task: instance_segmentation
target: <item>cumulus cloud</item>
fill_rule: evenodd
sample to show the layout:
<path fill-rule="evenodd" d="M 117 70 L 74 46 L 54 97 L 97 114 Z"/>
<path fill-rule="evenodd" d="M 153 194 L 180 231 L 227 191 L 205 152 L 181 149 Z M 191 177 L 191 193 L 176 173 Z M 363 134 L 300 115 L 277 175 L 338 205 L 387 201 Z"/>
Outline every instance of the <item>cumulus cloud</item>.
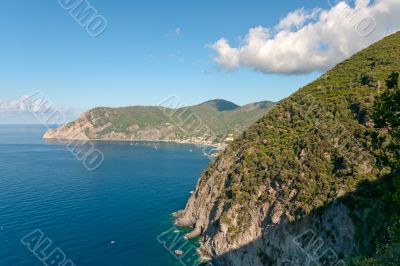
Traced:
<path fill-rule="evenodd" d="M 300 8 L 302 9 L 299 9 L 289 13 L 285 18 L 281 20 L 277 26 L 275 28 L 278 30 L 290 30 L 294 28 L 298 30 L 299 29 L 307 22 L 317 19 L 319 14 L 322 10 L 318 8 L 309 11 L 304 9 L 305 8 Z"/>
<path fill-rule="evenodd" d="M 304 8 L 291 12 L 285 17 L 273 28 L 255 27 L 249 30 L 242 45 L 234 48 L 225 37 L 220 39 L 210 46 L 215 52 L 214 60 L 226 70 L 231 71 L 240 67 L 246 67 L 266 73 L 282 73 L 287 74 L 308 73 L 327 70 L 357 52 L 384 37 L 400 29 L 400 5 L 399 0 L 351 0 L 341 1 L 329 0 L 331 7 L 325 10 L 319 9 L 305 10 Z"/>

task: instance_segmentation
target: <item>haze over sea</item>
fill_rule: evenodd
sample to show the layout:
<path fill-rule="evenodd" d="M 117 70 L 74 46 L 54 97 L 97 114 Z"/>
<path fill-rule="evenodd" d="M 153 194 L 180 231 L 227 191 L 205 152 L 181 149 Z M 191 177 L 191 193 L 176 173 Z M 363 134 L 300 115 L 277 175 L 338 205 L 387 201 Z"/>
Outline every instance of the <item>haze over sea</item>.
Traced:
<path fill-rule="evenodd" d="M 191 145 L 182 145 L 162 143 L 137 143 L 132 146 L 128 143 L 118 142 L 95 142 L 96 148 L 102 151 L 105 156 L 104 164 L 95 171 L 89 171 L 61 144 L 40 139 L 47 128 L 40 126 L 10 126 L 0 125 L 0 265 L 42 265 L 44 264 L 21 243 L 21 238 L 39 228 L 53 243 L 53 247 L 59 247 L 77 266 L 144 265 L 154 266 L 181 265 L 157 240 L 157 236 L 171 228 L 172 222 L 171 213 L 184 207 L 186 201 L 195 186 L 200 173 L 210 161 L 202 155 L 201 149 Z"/>

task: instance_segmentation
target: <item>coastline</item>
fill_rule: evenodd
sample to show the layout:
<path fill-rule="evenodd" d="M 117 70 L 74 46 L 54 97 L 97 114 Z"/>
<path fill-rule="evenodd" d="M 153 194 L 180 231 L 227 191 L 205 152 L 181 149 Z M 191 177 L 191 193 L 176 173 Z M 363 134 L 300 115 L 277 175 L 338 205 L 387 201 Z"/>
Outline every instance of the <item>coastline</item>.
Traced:
<path fill-rule="evenodd" d="M 179 228 L 183 230 L 190 230 L 184 235 L 184 239 L 187 241 L 193 241 L 199 245 L 196 249 L 196 253 L 199 259 L 199 266 L 206 265 L 212 261 L 212 256 L 206 252 L 205 252 L 203 247 L 202 247 L 200 239 L 201 237 L 201 233 L 199 232 L 195 232 L 191 226 L 178 223 L 178 219 L 183 211 L 177 211 L 170 214 L 173 218 L 173 224 Z"/>
<path fill-rule="evenodd" d="M 72 142 L 91 142 L 89 141 L 98 142 L 113 142 L 122 143 L 126 142 L 127 145 L 138 144 L 146 144 L 168 143 L 182 145 L 193 145 L 199 147 L 204 147 L 213 150 L 213 153 L 207 155 L 207 151 L 203 150 L 203 154 L 211 160 L 225 150 L 228 145 L 227 143 L 212 143 L 205 141 L 186 139 L 185 140 L 179 139 L 133 139 L 111 138 L 89 138 L 85 137 L 77 138 L 57 138 L 55 134 L 52 134 L 52 136 L 48 136 L 48 132 L 42 136 L 42 139 L 46 141 L 63 142 Z M 170 222 L 179 228 L 179 230 L 188 231 L 181 237 L 186 241 L 190 241 L 187 243 L 193 243 L 190 245 L 196 245 L 195 252 L 198 258 L 199 265 L 207 265 L 208 262 L 212 261 L 212 257 L 208 255 L 202 247 L 200 239 L 201 232 L 194 231 L 190 226 L 186 226 L 178 224 L 176 219 L 179 215 L 179 210 L 178 212 L 172 213 L 173 221 Z M 172 250 L 173 255 L 180 257 L 175 253 L 182 250 L 178 249 L 176 250 Z"/>
<path fill-rule="evenodd" d="M 227 144 L 217 143 L 199 142 L 187 140 L 154 140 L 132 139 L 129 140 L 125 139 L 97 139 L 89 138 L 85 139 L 57 138 L 49 138 L 43 137 L 44 140 L 63 141 L 81 141 L 79 142 L 88 141 L 110 142 L 128 142 L 149 143 L 166 143 L 183 144 L 194 145 L 204 147 L 209 147 L 217 149 L 219 151 L 223 151 L 227 146 Z"/>

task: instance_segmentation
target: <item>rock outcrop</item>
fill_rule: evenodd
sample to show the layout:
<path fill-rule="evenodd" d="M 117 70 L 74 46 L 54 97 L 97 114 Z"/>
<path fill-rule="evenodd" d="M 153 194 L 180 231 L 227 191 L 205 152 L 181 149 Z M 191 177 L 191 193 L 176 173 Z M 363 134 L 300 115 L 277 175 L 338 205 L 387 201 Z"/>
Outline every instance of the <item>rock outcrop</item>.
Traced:
<path fill-rule="evenodd" d="M 51 129 L 44 134 L 44 139 L 93 140 L 139 141 L 169 141 L 183 143 L 190 143 L 221 146 L 226 142 L 230 141 L 266 113 L 275 104 L 271 102 L 264 102 L 252 104 L 241 107 L 229 102 L 221 100 L 214 100 L 196 106 L 174 109 L 163 107 L 142 107 L 138 106 L 134 107 L 118 108 L 96 108 L 87 112 L 79 119 L 71 123 L 64 125 L 57 129 Z"/>
<path fill-rule="evenodd" d="M 344 260 L 361 252 L 355 237 L 354 217 L 360 215 L 345 198 L 356 190 L 361 183 L 375 179 L 381 174 L 374 166 L 376 161 L 367 144 L 366 133 L 374 129 L 370 113 L 374 99 L 389 73 L 387 68 L 400 69 L 400 34 L 397 33 L 369 47 L 333 69 L 319 79 L 278 104 L 274 109 L 247 130 L 210 164 L 202 174 L 195 191 L 191 196 L 184 210 L 177 213 L 177 225 L 192 227 L 195 235 L 200 232 L 200 252 L 203 258 L 212 260 L 215 265 L 250 266 L 273 265 L 344 265 Z M 365 83 L 366 75 L 370 82 Z"/>

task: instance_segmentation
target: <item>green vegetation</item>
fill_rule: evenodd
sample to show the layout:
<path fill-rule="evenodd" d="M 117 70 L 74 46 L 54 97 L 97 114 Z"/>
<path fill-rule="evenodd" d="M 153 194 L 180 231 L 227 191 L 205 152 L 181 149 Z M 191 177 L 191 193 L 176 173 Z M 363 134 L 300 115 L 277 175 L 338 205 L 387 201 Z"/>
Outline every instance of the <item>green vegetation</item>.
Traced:
<path fill-rule="evenodd" d="M 368 257 L 377 254 L 376 261 L 392 257 L 399 252 L 397 243 L 400 223 L 399 216 L 399 178 L 394 169 L 399 160 L 399 98 L 395 73 L 386 79 L 392 72 L 400 69 L 400 32 L 382 40 L 357 54 L 334 68 L 317 80 L 281 102 L 265 116 L 243 133 L 205 173 L 203 179 L 208 178 L 207 172 L 211 172 L 223 158 L 230 158 L 236 162 L 220 183 L 223 193 L 218 202 L 224 202 L 220 223 L 228 223 L 232 213 L 238 215 L 237 226 L 243 233 L 249 224 L 247 216 L 250 210 L 258 211 L 267 203 L 271 206 L 281 206 L 283 216 L 289 221 L 295 221 L 324 207 L 354 191 L 354 197 L 346 197 L 346 203 L 353 208 L 361 255 Z M 237 234 L 237 227 L 231 236 L 232 240 Z M 207 183 L 202 179 L 199 185 Z M 374 166 L 380 162 L 380 167 Z"/>
<path fill-rule="evenodd" d="M 373 115 L 376 131 L 371 132 L 372 138 L 372 144 L 378 159 L 378 167 L 387 169 L 389 173 L 375 184 L 365 184 L 356 194 L 356 198 L 352 198 L 350 202 L 359 215 L 355 216 L 357 228 L 357 238 L 362 248 L 362 253 L 364 257 L 352 259 L 349 264 L 358 266 L 371 265 L 375 266 L 400 265 L 400 152 L 400 91 L 398 81 L 399 74 L 394 72 L 390 76 L 386 81 L 387 89 L 375 101 Z"/>
<path fill-rule="evenodd" d="M 240 134 L 264 115 L 265 115 L 267 111 L 271 110 L 275 103 L 271 102 L 262 102 L 250 104 L 240 107 L 230 102 L 222 100 L 214 100 L 195 106 L 189 107 L 188 113 L 192 113 L 198 115 L 203 122 L 217 135 L 223 135 L 230 132 L 236 136 Z"/>
<path fill-rule="evenodd" d="M 120 138 L 129 140 L 135 132 L 148 131 L 154 134 L 154 129 L 159 132 L 155 134 L 161 139 L 185 139 L 193 137 L 203 137 L 204 135 L 208 137 L 226 137 L 230 133 L 233 137 L 237 136 L 261 117 L 275 105 L 273 102 L 262 102 L 248 105 L 241 107 L 227 101 L 221 100 L 212 100 L 195 106 L 172 109 L 161 107 L 148 107 L 138 106 L 119 108 L 108 108 L 102 107 L 96 108 L 87 112 L 84 117 L 67 125 L 67 128 L 75 127 L 89 122 L 93 127 L 85 128 L 85 133 L 89 138 L 100 139 L 107 139 L 109 135 L 118 135 Z"/>
<path fill-rule="evenodd" d="M 372 138 L 375 149 L 379 152 L 377 156 L 381 165 L 393 168 L 400 168 L 400 91 L 398 83 L 399 73 L 393 72 L 386 82 L 388 89 L 375 101 L 373 118 L 375 123 L 375 127 L 379 130 L 374 132 Z"/>

